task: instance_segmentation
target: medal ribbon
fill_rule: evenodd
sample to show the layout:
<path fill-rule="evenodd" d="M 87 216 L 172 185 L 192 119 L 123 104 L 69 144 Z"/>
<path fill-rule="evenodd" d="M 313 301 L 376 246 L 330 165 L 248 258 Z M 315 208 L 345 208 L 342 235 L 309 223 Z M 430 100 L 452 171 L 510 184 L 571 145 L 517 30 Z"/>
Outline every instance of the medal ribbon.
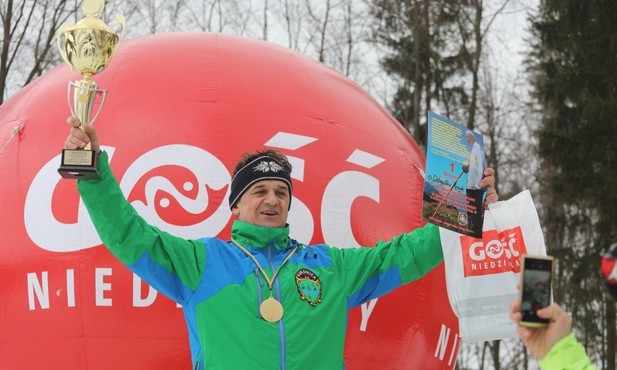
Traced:
<path fill-rule="evenodd" d="M 281 264 L 274 273 L 271 279 L 268 276 L 265 271 L 257 260 L 254 255 L 249 252 L 246 248 L 241 245 L 232 238 L 231 237 L 232 242 L 237 246 L 254 261 L 257 266 L 267 282 L 270 294 L 270 298 L 274 297 L 272 292 L 273 288 L 273 284 L 277 275 L 281 269 L 293 254 L 297 251 L 298 247 L 297 245 L 285 258 Z"/>

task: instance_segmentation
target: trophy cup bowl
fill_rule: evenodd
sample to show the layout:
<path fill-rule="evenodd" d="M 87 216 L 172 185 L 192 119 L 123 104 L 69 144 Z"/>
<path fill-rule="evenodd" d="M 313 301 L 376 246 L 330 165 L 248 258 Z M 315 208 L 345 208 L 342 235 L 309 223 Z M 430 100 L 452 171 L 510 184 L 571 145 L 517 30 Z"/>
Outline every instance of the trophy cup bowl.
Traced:
<path fill-rule="evenodd" d="M 92 76 L 104 70 L 110 61 L 125 30 L 125 20 L 123 16 L 116 16 L 115 23 L 122 27 L 120 36 L 108 27 L 104 22 L 97 18 L 100 14 L 104 6 L 104 0 L 86 0 L 82 7 L 86 17 L 82 19 L 72 26 L 65 23 L 60 27 L 57 39 L 58 49 L 65 62 L 74 70 L 82 75 L 84 79 L 69 82 L 67 93 L 67 98 L 71 115 L 79 119 L 82 124 L 81 128 L 83 132 L 86 126 L 94 123 L 104 104 L 107 91 L 99 88 Z M 62 160 L 58 171 L 63 178 L 76 179 L 84 179 L 99 178 L 96 161 L 97 154 L 91 150 L 89 144 L 83 149 L 64 149 L 62 153 Z"/>

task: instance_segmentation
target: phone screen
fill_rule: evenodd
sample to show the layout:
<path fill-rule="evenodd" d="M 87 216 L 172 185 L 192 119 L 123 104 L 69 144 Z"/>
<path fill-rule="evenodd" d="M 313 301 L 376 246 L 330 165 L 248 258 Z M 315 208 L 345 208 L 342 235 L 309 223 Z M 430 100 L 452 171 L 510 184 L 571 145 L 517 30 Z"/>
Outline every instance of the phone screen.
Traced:
<path fill-rule="evenodd" d="M 537 310 L 549 306 L 551 301 L 551 294 L 553 263 L 552 257 L 540 257 L 524 256 L 523 261 L 521 296 L 521 312 L 522 316 L 521 325 L 536 326 L 548 324 L 548 319 L 542 319 L 537 316 Z"/>

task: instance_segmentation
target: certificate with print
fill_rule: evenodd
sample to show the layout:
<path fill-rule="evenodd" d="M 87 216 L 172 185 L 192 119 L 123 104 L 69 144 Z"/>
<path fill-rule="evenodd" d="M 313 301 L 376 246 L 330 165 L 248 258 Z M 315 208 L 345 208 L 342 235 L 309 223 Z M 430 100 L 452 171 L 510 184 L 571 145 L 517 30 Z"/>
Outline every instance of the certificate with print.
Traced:
<path fill-rule="evenodd" d="M 486 163 L 484 156 L 484 141 L 481 135 L 445 117 L 429 112 L 428 119 L 427 164 L 426 162 L 422 216 L 426 221 L 459 233 L 481 238 L 484 215 L 484 202 L 486 194 L 486 188 L 481 188 L 479 182 L 482 178 Z"/>

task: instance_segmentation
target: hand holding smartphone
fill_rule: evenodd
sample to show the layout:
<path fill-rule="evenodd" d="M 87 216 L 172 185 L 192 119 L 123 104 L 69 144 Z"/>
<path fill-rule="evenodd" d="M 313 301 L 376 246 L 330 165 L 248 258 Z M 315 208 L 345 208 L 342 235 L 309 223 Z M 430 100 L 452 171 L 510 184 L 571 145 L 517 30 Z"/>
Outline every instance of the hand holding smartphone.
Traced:
<path fill-rule="evenodd" d="M 548 320 L 537 317 L 537 310 L 549 306 L 552 300 L 552 282 L 554 259 L 552 256 L 544 256 L 524 255 L 522 258 L 522 268 L 520 276 L 520 286 L 519 299 L 522 318 L 518 325 L 529 327 L 538 327 L 548 325 Z"/>

